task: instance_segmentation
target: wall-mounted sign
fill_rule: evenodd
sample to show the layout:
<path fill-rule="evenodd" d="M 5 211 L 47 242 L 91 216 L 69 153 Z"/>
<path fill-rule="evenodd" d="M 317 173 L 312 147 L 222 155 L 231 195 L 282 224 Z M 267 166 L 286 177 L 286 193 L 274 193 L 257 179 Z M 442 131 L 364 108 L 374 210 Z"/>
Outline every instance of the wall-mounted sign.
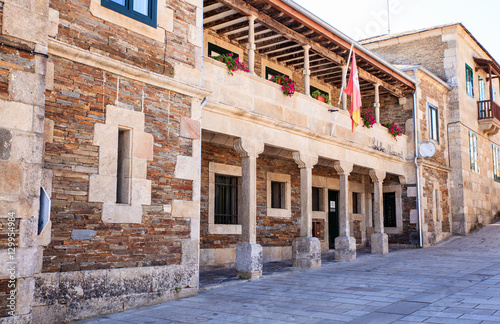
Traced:
<path fill-rule="evenodd" d="M 46 191 L 42 186 L 40 189 L 40 206 L 39 210 L 38 227 L 38 235 L 40 234 L 48 223 L 50 219 L 51 201 L 49 196 Z"/>

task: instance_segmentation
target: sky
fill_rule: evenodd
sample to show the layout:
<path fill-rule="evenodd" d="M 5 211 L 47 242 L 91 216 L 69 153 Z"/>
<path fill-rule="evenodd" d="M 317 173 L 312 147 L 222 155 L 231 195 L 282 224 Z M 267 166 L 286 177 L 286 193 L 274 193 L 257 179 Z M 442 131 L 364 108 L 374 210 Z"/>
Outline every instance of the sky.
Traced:
<path fill-rule="evenodd" d="M 390 32 L 395 33 L 441 25 L 461 22 L 499 63 L 500 59 L 500 0 L 293 0 L 297 3 L 348 36 L 356 40 L 387 34 L 388 30 L 387 15 L 387 5 L 389 1 L 390 15 Z"/>

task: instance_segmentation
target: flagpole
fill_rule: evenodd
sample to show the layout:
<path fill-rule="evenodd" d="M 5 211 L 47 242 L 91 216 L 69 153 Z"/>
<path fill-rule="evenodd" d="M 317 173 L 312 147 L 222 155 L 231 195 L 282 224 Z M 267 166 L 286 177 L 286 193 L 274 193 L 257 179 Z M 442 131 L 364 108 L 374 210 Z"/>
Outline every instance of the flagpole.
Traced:
<path fill-rule="evenodd" d="M 349 65 L 352 53 L 354 42 L 352 42 L 349 54 L 346 68 L 344 73 L 343 74 L 342 81 L 342 85 L 340 91 L 338 102 L 337 106 L 341 105 L 340 104 L 343 88 L 344 90 L 346 76 L 347 74 L 347 70 L 349 69 Z"/>

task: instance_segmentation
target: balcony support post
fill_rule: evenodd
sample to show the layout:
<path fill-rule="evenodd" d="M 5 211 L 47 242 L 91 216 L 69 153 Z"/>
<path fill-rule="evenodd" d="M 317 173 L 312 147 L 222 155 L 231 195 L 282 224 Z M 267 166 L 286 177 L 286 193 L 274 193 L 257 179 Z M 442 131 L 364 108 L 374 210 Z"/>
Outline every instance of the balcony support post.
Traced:
<path fill-rule="evenodd" d="M 374 83 L 375 96 L 374 103 L 374 107 L 376 123 L 379 124 L 380 124 L 380 106 L 379 89 L 379 85 L 377 82 L 375 85 Z"/>
<path fill-rule="evenodd" d="M 248 65 L 249 73 L 255 75 L 255 52 L 256 48 L 255 41 L 255 30 L 254 25 L 256 17 L 254 16 L 248 16 L 249 25 L 248 40 L 247 48 L 248 50 Z"/>
<path fill-rule="evenodd" d="M 347 86 L 346 79 L 347 71 L 348 67 L 343 65 L 342 66 L 342 84 L 345 88 Z M 342 94 L 342 108 L 343 110 L 347 110 L 347 94 L 341 88 Z"/>
<path fill-rule="evenodd" d="M 304 68 L 303 72 L 304 76 L 304 94 L 306 95 L 310 95 L 310 65 L 309 54 L 310 46 L 308 45 L 303 45 L 304 53 Z"/>

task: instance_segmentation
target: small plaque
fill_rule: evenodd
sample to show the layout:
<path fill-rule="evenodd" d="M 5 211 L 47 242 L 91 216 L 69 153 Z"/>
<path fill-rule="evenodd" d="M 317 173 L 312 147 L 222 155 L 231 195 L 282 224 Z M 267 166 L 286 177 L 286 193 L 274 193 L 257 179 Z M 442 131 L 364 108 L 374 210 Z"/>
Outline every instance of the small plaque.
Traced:
<path fill-rule="evenodd" d="M 39 210 L 38 229 L 38 235 L 40 234 L 48 223 L 50 219 L 51 201 L 49 196 L 46 191 L 42 186 L 40 189 L 40 206 Z"/>

